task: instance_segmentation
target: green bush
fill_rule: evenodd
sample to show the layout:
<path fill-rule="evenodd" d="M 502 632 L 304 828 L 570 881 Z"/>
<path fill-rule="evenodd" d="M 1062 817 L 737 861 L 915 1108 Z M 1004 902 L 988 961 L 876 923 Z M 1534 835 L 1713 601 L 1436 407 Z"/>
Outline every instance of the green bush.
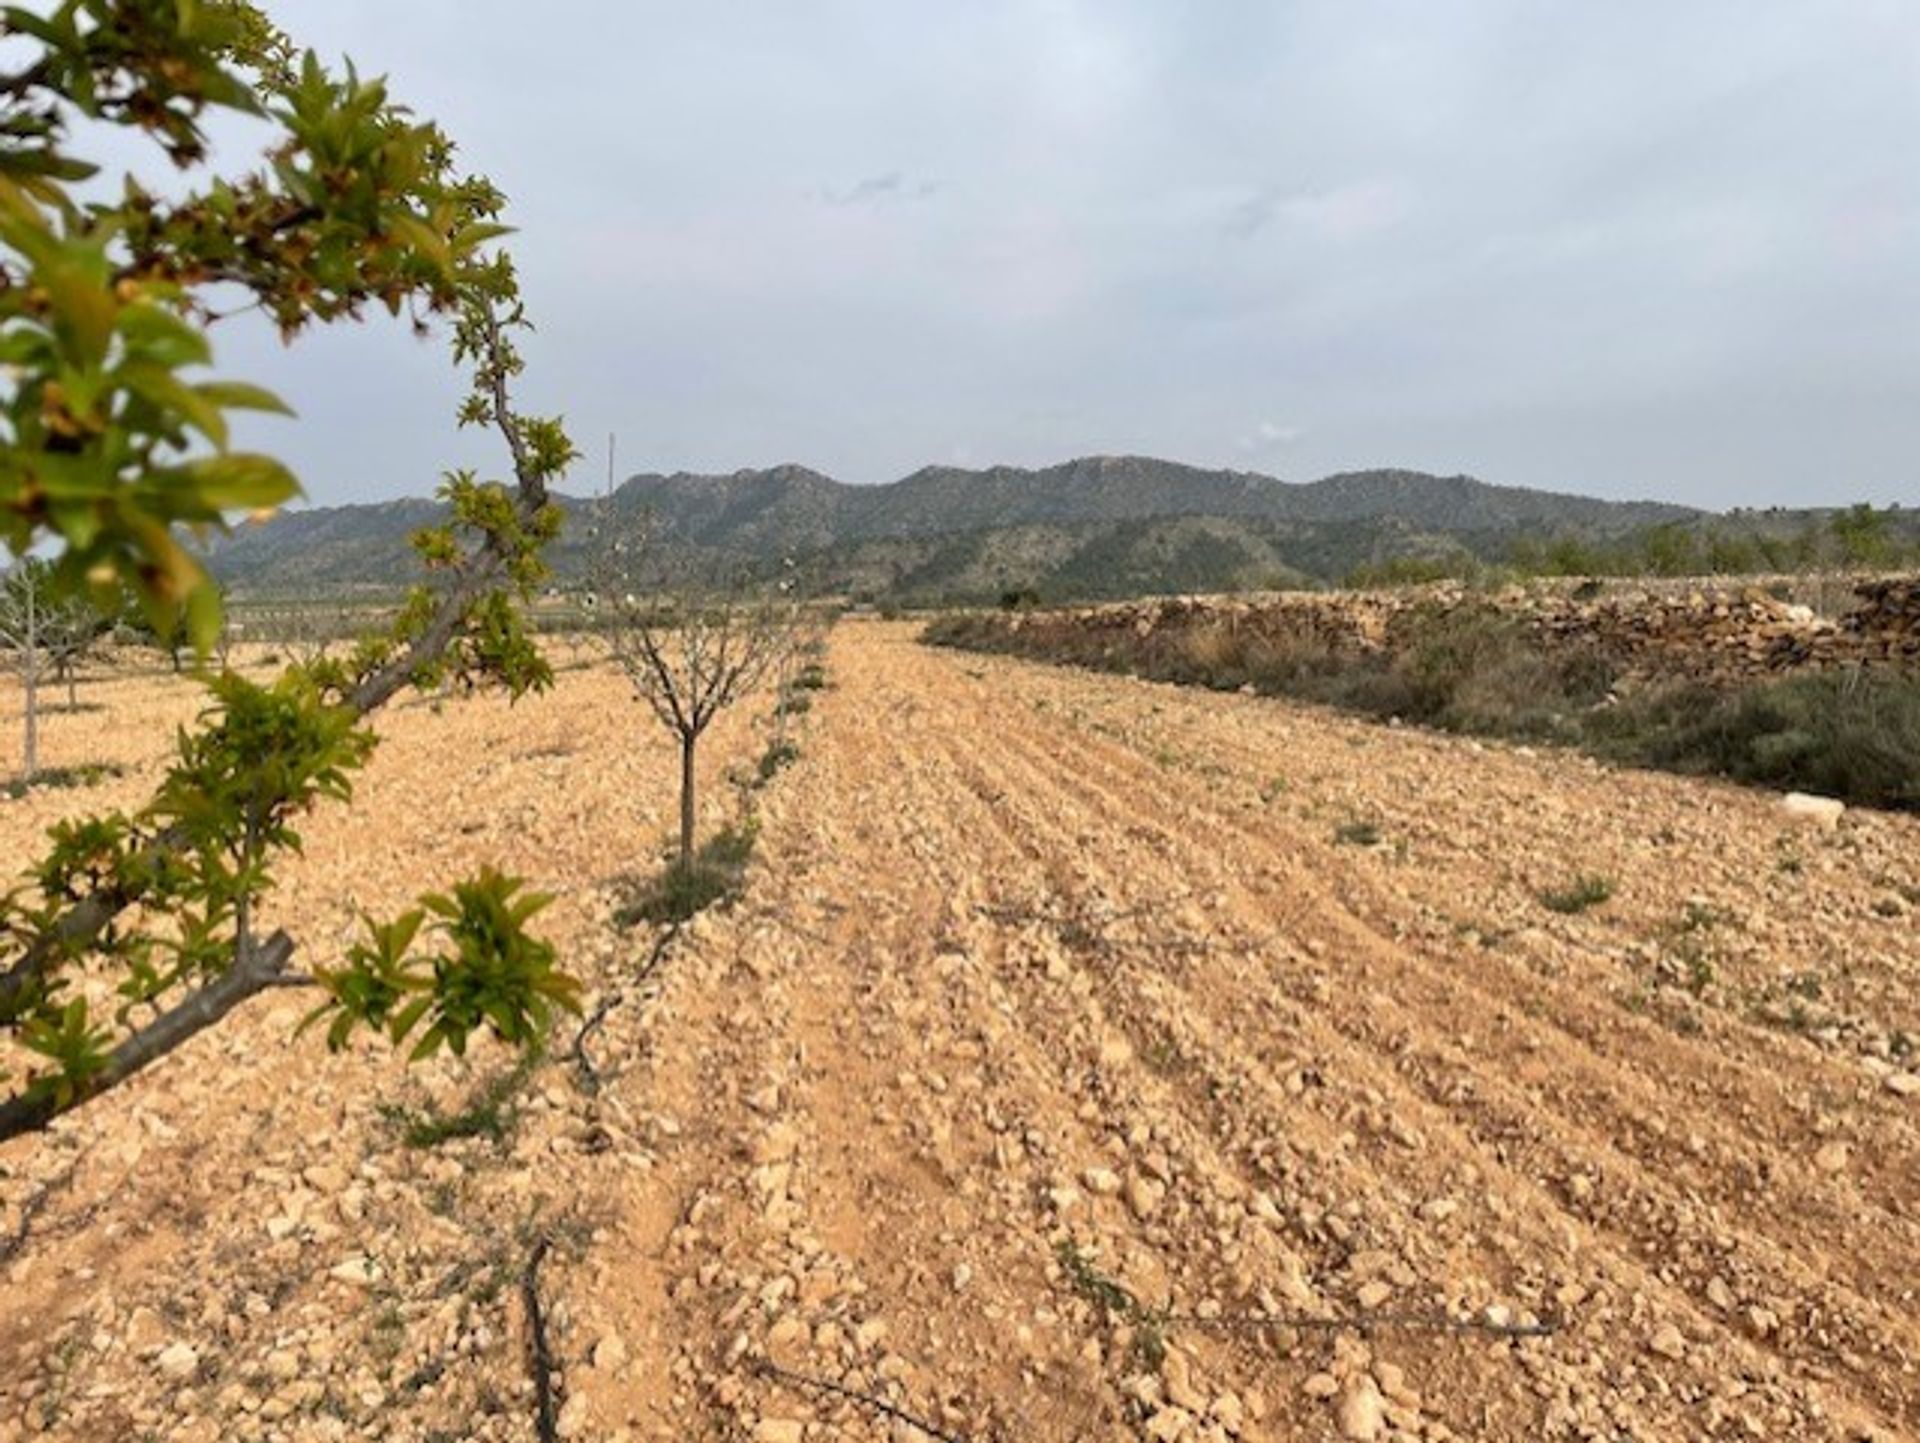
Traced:
<path fill-rule="evenodd" d="M 1688 772 L 1720 774 L 1739 780 L 1815 792 L 1869 805 L 1920 808 L 1920 677 L 1850 670 L 1797 676 L 1728 692 L 1695 686 L 1672 688 L 1642 697 L 1599 720 L 1596 730 L 1601 748 L 1623 758 Z"/>
<path fill-rule="evenodd" d="M 1564 914 L 1578 914 L 1600 905 L 1611 899 L 1614 892 L 1614 883 L 1606 877 L 1581 875 L 1564 888 L 1541 893 L 1540 900 L 1549 910 Z"/>

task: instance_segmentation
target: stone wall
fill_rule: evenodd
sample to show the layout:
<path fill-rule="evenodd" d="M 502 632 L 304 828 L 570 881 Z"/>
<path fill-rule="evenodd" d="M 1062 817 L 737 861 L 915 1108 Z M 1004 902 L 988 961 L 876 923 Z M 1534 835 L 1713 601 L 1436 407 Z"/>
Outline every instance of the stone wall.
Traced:
<path fill-rule="evenodd" d="M 1824 616 L 1801 602 L 1782 599 L 1771 586 L 1720 582 L 1620 584 L 1599 588 L 1553 583 L 1486 592 L 1450 585 L 1381 592 L 1278 593 L 1255 596 L 1164 598 L 1064 612 L 1009 614 L 1001 622 L 1010 632 L 1071 630 L 1083 646 L 1098 645 L 1102 635 L 1168 639 L 1212 630 L 1322 648 L 1334 655 L 1396 650 L 1406 635 L 1438 615 L 1495 614 L 1516 619 L 1557 647 L 1593 649 L 1631 678 L 1734 682 L 1810 668 L 1853 666 L 1920 668 L 1920 575 L 1854 582 L 1851 607 Z"/>

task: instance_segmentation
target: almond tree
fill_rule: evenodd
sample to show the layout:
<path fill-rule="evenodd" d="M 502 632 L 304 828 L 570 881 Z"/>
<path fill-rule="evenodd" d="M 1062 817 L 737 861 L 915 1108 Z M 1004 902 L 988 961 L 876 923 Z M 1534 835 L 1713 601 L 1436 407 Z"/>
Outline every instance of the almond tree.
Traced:
<path fill-rule="evenodd" d="M 16 562 L 0 581 L 0 645 L 10 654 L 21 682 L 24 716 L 21 780 L 30 784 L 38 774 L 39 681 L 45 664 L 44 615 L 48 605 L 43 572 L 33 561 Z"/>
<path fill-rule="evenodd" d="M 0 1062 L 26 1060 L 25 1074 L 0 1079 L 0 1141 L 36 1127 L 116 1086 L 267 988 L 315 985 L 333 1047 L 366 1026 L 425 1056 L 485 1031 L 514 1046 L 537 1044 L 554 1008 L 575 1005 L 575 987 L 527 924 L 546 900 L 490 868 L 369 931 L 337 967 L 294 972 L 295 939 L 265 920 L 276 863 L 300 845 L 295 821 L 318 802 L 344 799 L 375 742 L 365 720 L 406 686 L 497 683 L 517 695 L 551 678 L 522 625 L 521 606 L 542 577 L 541 551 L 560 523 L 547 486 L 575 457 L 560 423 L 520 413 L 510 395 L 523 366 L 512 337 L 526 323 L 512 263 L 497 247 L 503 199 L 488 181 L 455 172 L 450 142 L 390 100 L 385 85 L 304 57 L 245 0 L 64 0 L 46 13 L 0 8 L 0 35 L 20 67 L 0 80 L 0 540 L 17 555 L 50 546 L 54 590 L 108 608 L 130 592 L 159 636 L 184 635 L 203 656 L 220 627 L 220 595 L 178 535 L 288 500 L 298 485 L 279 461 L 229 448 L 229 412 L 285 409 L 258 386 L 198 378 L 212 354 L 207 331 L 237 296 L 293 338 L 313 324 L 357 318 L 370 306 L 450 327 L 455 358 L 472 376 L 460 421 L 497 432 L 511 465 L 510 483 L 453 472 L 441 488 L 452 519 L 414 538 L 428 573 L 384 632 L 263 686 L 228 673 L 211 682 L 208 709 L 145 807 L 55 826 L 47 853 L 0 903 Z M 187 179 L 166 199 L 133 180 L 76 188 L 99 173 L 79 148 L 109 126 L 153 142 Z M 249 173 L 210 175 L 204 123 L 221 109 L 264 119 L 274 134 L 263 164 Z"/>
<path fill-rule="evenodd" d="M 596 528 L 602 532 L 595 584 L 596 621 L 603 639 L 640 699 L 679 743 L 681 779 L 677 868 L 690 873 L 696 859 L 697 753 L 699 742 L 717 716 L 758 687 L 793 649 L 796 611 L 780 591 L 750 591 L 742 586 L 678 584 L 647 586 L 634 563 L 645 553 L 643 541 L 611 535 L 610 509 L 604 507 Z"/>

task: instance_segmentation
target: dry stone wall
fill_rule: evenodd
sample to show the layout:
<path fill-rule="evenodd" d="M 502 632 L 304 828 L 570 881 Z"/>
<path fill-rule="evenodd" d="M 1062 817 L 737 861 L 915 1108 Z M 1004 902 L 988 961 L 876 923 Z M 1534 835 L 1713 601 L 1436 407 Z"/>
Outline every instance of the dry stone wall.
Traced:
<path fill-rule="evenodd" d="M 1825 616 L 1806 604 L 1782 598 L 1770 584 L 1665 583 L 1600 588 L 1545 584 L 1487 592 L 1449 585 L 1394 591 L 1165 598 L 1085 609 L 1008 615 L 1002 624 L 1011 632 L 1071 632 L 1082 650 L 1104 637 L 1173 640 L 1208 632 L 1322 648 L 1334 656 L 1392 651 L 1437 616 L 1495 613 L 1517 620 L 1557 647 L 1583 647 L 1599 652 L 1630 678 L 1735 682 L 1795 671 L 1850 666 L 1920 668 L 1920 575 L 1874 578 L 1852 584 L 1852 606 Z"/>

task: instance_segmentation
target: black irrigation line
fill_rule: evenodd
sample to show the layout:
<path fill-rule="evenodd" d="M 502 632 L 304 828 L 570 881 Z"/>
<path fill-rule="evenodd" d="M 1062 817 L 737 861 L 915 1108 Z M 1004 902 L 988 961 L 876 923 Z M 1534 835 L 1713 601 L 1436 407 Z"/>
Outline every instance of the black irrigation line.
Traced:
<path fill-rule="evenodd" d="M 873 1415 L 908 1426 L 938 1443 L 970 1443 L 965 1436 L 947 1431 L 898 1407 L 877 1395 L 850 1388 L 827 1379 L 790 1371 L 763 1359 L 755 1359 L 752 1365 L 755 1371 L 769 1378 L 800 1390 L 853 1403 Z"/>
<path fill-rule="evenodd" d="M 11 1236 L 0 1240 L 0 1263 L 8 1262 L 24 1248 L 40 1213 L 48 1207 L 55 1197 L 72 1184 L 78 1171 L 79 1163 L 76 1159 L 60 1174 L 45 1184 L 22 1203 L 17 1224 Z M 88 1208 L 82 1217 L 82 1221 L 94 1211 Z"/>
<path fill-rule="evenodd" d="M 669 924 L 656 939 L 649 956 L 629 982 L 613 990 L 581 1025 L 568 1055 L 576 1064 L 586 1090 L 591 1093 L 598 1090 L 602 1075 L 594 1063 L 588 1048 L 589 1040 L 605 1023 L 613 1010 L 623 1003 L 630 989 L 643 986 L 659 968 L 668 950 L 679 935 L 684 924 L 676 921 Z"/>
<path fill-rule="evenodd" d="M 556 1371 L 538 1286 L 539 1269 L 550 1248 L 551 1239 L 543 1236 L 534 1245 L 522 1277 L 522 1298 L 529 1328 L 529 1365 L 534 1385 L 536 1434 L 541 1443 L 558 1443 L 557 1399 L 554 1377 Z"/>
<path fill-rule="evenodd" d="M 1531 1322 L 1498 1322 L 1482 1317 L 1466 1317 L 1436 1312 L 1384 1311 L 1333 1317 L 1305 1314 L 1201 1316 L 1194 1314 L 1159 1314 L 1151 1316 L 1160 1327 L 1223 1331 L 1267 1331 L 1285 1329 L 1326 1332 L 1349 1331 L 1364 1333 L 1377 1329 L 1459 1334 L 1475 1334 L 1512 1339 L 1554 1337 L 1564 1326 L 1563 1320 L 1552 1314 Z"/>

